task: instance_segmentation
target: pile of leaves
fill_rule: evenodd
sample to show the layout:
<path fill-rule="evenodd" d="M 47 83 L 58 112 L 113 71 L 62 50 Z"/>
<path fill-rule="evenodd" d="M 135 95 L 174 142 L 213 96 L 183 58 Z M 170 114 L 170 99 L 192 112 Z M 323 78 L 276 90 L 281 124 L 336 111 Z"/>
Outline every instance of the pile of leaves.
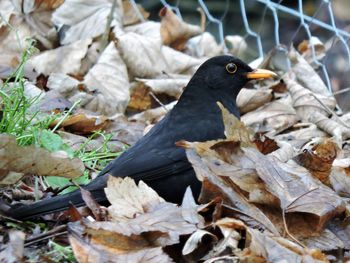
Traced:
<path fill-rule="evenodd" d="M 313 49 L 320 58 L 326 51 L 321 41 L 305 42 L 287 52 L 290 68 L 281 67 L 274 50 L 262 61 L 253 61 L 251 65 L 267 68 L 279 73 L 280 81 L 267 80 L 250 84 L 252 89 L 243 89 L 236 100 L 242 115 L 240 122 L 219 104 L 223 114 L 226 139 L 206 142 L 178 142 L 178 147 L 184 147 L 198 177 L 203 183 L 199 204 L 193 198 L 189 188 L 181 206 L 166 202 L 142 181 L 137 186 L 132 179 L 111 178 L 105 191 L 111 206 L 105 208 L 96 203 L 86 191 L 82 193 L 92 215 L 88 216 L 73 208 L 68 212 L 72 222 L 68 224 L 68 236 L 75 258 L 80 262 L 154 262 L 191 261 L 220 262 L 225 261 L 276 262 L 284 259 L 288 262 L 326 262 L 337 259 L 350 260 L 350 238 L 349 211 L 350 183 L 350 114 L 339 111 L 335 99 L 316 72 L 317 65 L 312 64 Z M 75 178 L 77 184 L 94 177 L 105 163 L 95 164 L 98 159 L 110 160 L 143 135 L 173 107 L 196 68 L 209 57 L 228 53 L 245 58 L 246 43 L 241 36 L 226 36 L 226 45 L 217 43 L 214 37 L 204 29 L 205 17 L 200 13 L 202 26 L 187 24 L 166 7 L 159 11 L 160 22 L 148 21 L 148 13 L 140 6 L 134 7 L 129 1 L 9 1 L 0 1 L 0 77 L 3 82 L 0 94 L 0 184 L 10 186 L 2 188 L 2 196 L 8 201 L 24 202 L 57 193 L 52 180 L 32 179 L 33 175 Z M 39 257 L 42 241 L 66 231 L 64 224 L 49 230 L 44 227 L 2 218 L 2 241 L 0 258 L 12 262 L 19 261 L 25 255 L 28 260 L 45 260 L 49 255 Z M 66 249 L 52 242 L 49 247 L 58 251 Z M 65 188 L 70 181 L 66 179 L 55 184 Z M 54 240 L 64 245 L 61 235 Z M 63 260 L 74 261 L 74 258 L 65 256 Z M 10 110 L 26 108 L 24 112 Z M 108 140 L 102 131 L 111 135 Z M 97 137 L 86 138 L 97 133 Z"/>

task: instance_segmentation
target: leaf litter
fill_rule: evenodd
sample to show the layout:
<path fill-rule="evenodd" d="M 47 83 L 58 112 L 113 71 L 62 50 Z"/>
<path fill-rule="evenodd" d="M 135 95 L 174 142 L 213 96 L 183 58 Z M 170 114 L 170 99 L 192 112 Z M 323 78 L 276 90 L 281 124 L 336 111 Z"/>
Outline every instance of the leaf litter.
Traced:
<path fill-rule="evenodd" d="M 350 228 L 349 212 L 350 162 L 348 113 L 338 113 L 336 101 L 316 72 L 311 56 L 311 47 L 315 48 L 317 57 L 324 56 L 326 49 L 319 39 L 301 42 L 297 50 L 292 47 L 288 54 L 292 68 L 288 72 L 277 67 L 281 81 L 258 81 L 252 84 L 253 89 L 243 89 L 236 100 L 242 115 L 240 122 L 219 104 L 223 114 L 226 139 L 204 142 L 178 142 L 178 147 L 184 147 L 198 178 L 202 183 L 202 191 L 198 204 L 188 189 L 180 206 L 166 202 L 142 181 L 137 184 L 130 178 L 111 178 L 105 191 L 111 206 L 105 207 L 95 203 L 87 191 L 83 194 L 88 208 L 85 212 L 73 208 L 67 212 L 77 221 L 68 223 L 68 238 L 77 262 L 176 262 L 182 260 L 190 261 L 219 262 L 223 260 L 258 262 L 326 262 L 337 257 L 349 260 Z M 50 1 L 46 3 L 31 0 L 21 9 L 11 1 L 1 1 L 0 44 L 0 76 L 2 85 L 19 85 L 5 81 L 21 63 L 21 55 L 33 42 L 23 41 L 27 38 L 34 38 L 36 48 L 23 68 L 26 96 L 34 98 L 38 95 L 39 110 L 46 114 L 58 114 L 56 119 L 49 122 L 50 136 L 57 144 L 30 145 L 19 145 L 13 135 L 2 133 L 1 145 L 0 184 L 20 187 L 21 195 L 28 194 L 32 199 L 52 190 L 46 189 L 35 190 L 33 181 L 18 182 L 25 175 L 76 177 L 87 171 L 92 178 L 94 171 L 76 157 L 72 160 L 71 149 L 101 152 L 106 147 L 115 151 L 123 151 L 125 145 L 132 145 L 171 109 L 197 67 L 210 56 L 223 54 L 225 50 L 203 26 L 203 15 L 201 25 L 194 25 L 180 19 L 168 7 L 160 10 L 160 22 L 147 20 L 149 15 L 139 4 L 136 8 L 127 1 Z M 15 262 L 27 257 L 25 235 L 43 234 L 40 230 L 20 228 L 17 232 L 1 231 L 9 237 L 1 248 L 0 257 Z M 248 45 L 241 36 L 226 36 L 225 41 L 229 53 L 244 57 Z M 277 70 L 273 51 L 263 63 L 264 68 Z M 101 131 L 112 133 L 111 140 L 104 144 L 103 137 L 86 138 Z M 12 198 L 4 188 L 3 197 L 7 200 Z M 67 245 L 68 240 L 55 237 L 57 241 Z M 33 120 L 37 120 L 40 115 L 34 115 Z"/>

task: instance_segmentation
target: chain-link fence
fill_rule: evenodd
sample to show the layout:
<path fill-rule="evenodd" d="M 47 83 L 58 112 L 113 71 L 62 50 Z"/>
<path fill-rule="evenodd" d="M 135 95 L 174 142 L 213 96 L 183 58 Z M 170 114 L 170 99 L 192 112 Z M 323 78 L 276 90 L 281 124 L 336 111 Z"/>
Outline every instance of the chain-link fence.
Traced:
<path fill-rule="evenodd" d="M 329 89 L 334 93 L 339 95 L 338 100 L 342 107 L 348 109 L 347 101 L 350 97 L 348 90 L 350 83 L 349 71 L 350 59 L 349 36 L 350 22 L 350 1 L 342 0 L 335 1 L 325 0 L 312 1 L 302 0 L 291 1 L 281 0 L 226 0 L 222 1 L 186 0 L 169 1 L 163 0 L 149 0 L 137 1 L 131 0 L 132 4 L 141 3 L 156 18 L 158 10 L 163 6 L 169 7 L 180 17 L 187 21 L 198 22 L 199 16 L 196 11 L 199 6 L 204 12 L 207 18 L 206 29 L 215 35 L 219 43 L 225 44 L 224 37 L 228 34 L 237 34 L 243 36 L 248 44 L 248 49 L 243 59 L 250 61 L 257 59 L 262 60 L 270 50 L 274 49 L 285 55 L 291 45 L 297 46 L 301 42 L 316 37 L 324 43 L 326 50 L 325 57 L 319 59 L 312 44 L 312 59 L 315 67 Z"/>

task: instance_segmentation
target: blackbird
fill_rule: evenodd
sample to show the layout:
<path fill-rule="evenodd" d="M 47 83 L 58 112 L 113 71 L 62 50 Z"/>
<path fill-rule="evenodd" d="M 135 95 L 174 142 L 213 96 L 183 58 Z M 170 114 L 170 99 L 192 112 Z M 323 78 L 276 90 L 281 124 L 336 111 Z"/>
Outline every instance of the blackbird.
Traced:
<path fill-rule="evenodd" d="M 131 177 L 137 181 L 142 180 L 155 190 L 162 197 L 168 201 L 178 203 L 180 202 L 187 187 L 190 186 L 195 197 L 200 193 L 201 184 L 197 179 L 191 165 L 188 161 L 184 149 L 176 147 L 175 143 L 180 140 L 195 141 L 204 141 L 224 138 L 224 126 L 220 109 L 216 102 L 221 102 L 230 112 L 239 118 L 239 112 L 235 100 L 240 90 L 249 80 L 273 77 L 275 73 L 267 70 L 257 69 L 253 70 L 250 66 L 233 56 L 224 55 L 211 58 L 201 65 L 189 82 L 175 107 L 141 139 L 103 169 L 97 178 L 83 187 L 90 191 L 96 201 L 101 202 L 106 201 L 104 190 L 109 174 L 118 177 Z M 13 217 L 19 219 L 27 219 L 50 213 L 67 209 L 70 205 L 81 206 L 85 205 L 79 189 L 67 194 L 50 198 L 30 205 L 23 205 L 19 207 L 10 209 L 9 214 Z"/>

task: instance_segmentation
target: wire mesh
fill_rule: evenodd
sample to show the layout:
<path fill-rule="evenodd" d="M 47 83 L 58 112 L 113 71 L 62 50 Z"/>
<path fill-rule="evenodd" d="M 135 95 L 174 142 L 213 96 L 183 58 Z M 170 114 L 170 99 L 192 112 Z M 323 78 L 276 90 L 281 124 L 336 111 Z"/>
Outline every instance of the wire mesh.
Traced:
<path fill-rule="evenodd" d="M 294 5 L 290 5 L 290 1 L 276 0 L 226 0 L 223 8 L 236 10 L 234 21 L 227 15 L 229 10 L 225 10 L 224 15 L 220 16 L 212 10 L 214 6 L 224 2 L 222 1 L 197 0 L 197 1 L 180 0 L 174 1 L 159 0 L 161 4 L 173 10 L 180 18 L 185 17 L 182 13 L 182 9 L 191 8 L 189 2 L 194 3 L 204 11 L 208 22 L 206 27 L 216 28 L 216 35 L 219 43 L 225 45 L 224 39 L 228 29 L 230 29 L 232 24 L 241 25 L 239 30 L 230 33 L 243 35 L 247 39 L 251 39 L 249 46 L 253 51 L 254 55 L 253 59 L 263 59 L 271 48 L 271 42 L 274 47 L 283 52 L 287 52 L 287 48 L 292 44 L 296 45 L 297 39 L 302 34 L 304 39 L 311 41 L 312 37 L 328 36 L 322 40 L 330 42 L 325 58 L 319 59 L 316 55 L 315 47 L 311 44 L 312 58 L 314 65 L 318 68 L 318 72 L 325 82 L 330 91 L 338 90 L 340 85 L 334 90 L 331 74 L 335 74 L 339 78 L 343 79 L 342 88 L 350 84 L 349 72 L 350 58 L 350 51 L 349 44 L 350 32 L 337 25 L 337 20 L 334 14 L 333 6 L 333 2 L 329 0 L 308 1 L 304 0 L 293 1 Z M 253 8 L 259 9 L 255 14 L 261 16 L 260 27 L 252 26 L 251 20 L 255 15 L 249 15 L 249 11 Z M 297 24 L 296 28 L 287 34 L 285 28 L 287 16 L 294 18 Z M 334 66 L 334 59 L 330 59 L 330 56 L 335 53 L 330 51 L 335 46 L 336 53 L 340 53 L 337 58 L 342 58 L 341 69 L 339 74 L 339 66 Z M 304 9 L 307 2 L 311 2 L 318 7 L 312 14 L 308 14 Z M 263 34 L 262 29 L 267 22 L 266 17 L 269 16 L 269 25 L 272 25 L 272 30 Z M 286 40 L 286 35 L 291 35 L 290 39 Z M 130 0 L 136 6 L 135 0 Z M 192 6 L 193 13 L 196 9 Z M 230 24 L 225 20 L 231 20 Z M 149 3 L 153 1 L 146 0 Z"/>

